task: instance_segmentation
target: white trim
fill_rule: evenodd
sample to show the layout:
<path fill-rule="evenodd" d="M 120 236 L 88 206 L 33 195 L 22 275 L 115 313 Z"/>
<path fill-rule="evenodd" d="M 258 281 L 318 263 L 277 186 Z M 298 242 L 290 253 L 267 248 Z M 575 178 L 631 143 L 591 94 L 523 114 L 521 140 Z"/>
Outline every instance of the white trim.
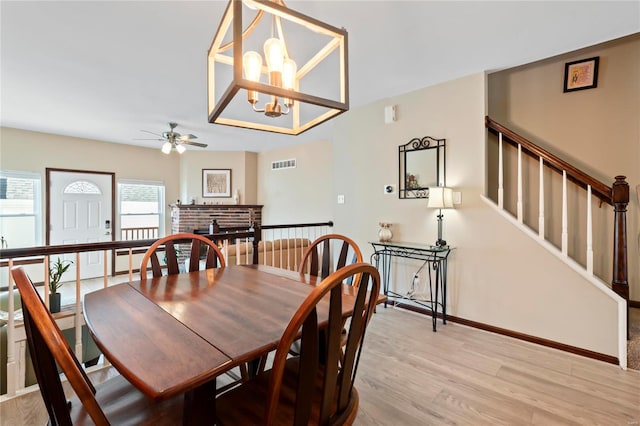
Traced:
<path fill-rule="evenodd" d="M 165 195 L 166 189 L 164 181 L 145 180 L 127 179 L 118 179 L 116 183 L 116 214 L 118 219 L 117 226 L 118 227 L 116 236 L 120 234 L 122 228 L 121 217 L 122 216 L 121 209 L 121 185 L 139 185 L 154 186 L 159 188 L 158 201 L 159 205 L 158 220 L 158 235 L 162 236 L 166 235 L 166 226 L 165 222 L 166 220 Z M 115 226 L 112 225 L 113 232 L 115 232 Z"/>
<path fill-rule="evenodd" d="M 19 215 L 22 216 L 34 216 L 34 246 L 44 245 L 43 234 L 44 225 L 43 220 L 44 215 L 42 210 L 43 206 L 42 199 L 44 195 L 42 191 L 42 176 L 40 173 L 24 171 L 4 170 L 0 170 L 0 178 L 27 179 L 33 181 L 33 214 Z M 6 218 L 12 215 L 4 215 Z"/>
<path fill-rule="evenodd" d="M 493 201 L 484 195 L 479 195 L 484 202 L 548 251 L 580 275 L 587 281 L 619 305 L 618 306 L 618 354 L 619 366 L 626 371 L 627 367 L 627 304 L 625 300 L 616 293 L 604 282 L 594 275 L 589 274 L 585 268 L 574 260 L 567 256 L 563 255 L 561 251 L 549 242 L 544 239 L 539 238 L 538 234 L 524 224 L 520 224 L 517 219 L 508 212 L 499 208 Z"/>

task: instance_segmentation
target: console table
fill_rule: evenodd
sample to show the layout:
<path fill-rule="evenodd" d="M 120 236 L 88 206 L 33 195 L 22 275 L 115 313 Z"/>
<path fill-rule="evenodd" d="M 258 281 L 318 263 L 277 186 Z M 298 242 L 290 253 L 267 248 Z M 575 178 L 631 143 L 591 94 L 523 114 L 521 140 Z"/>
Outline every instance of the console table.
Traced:
<path fill-rule="evenodd" d="M 394 304 L 399 304 L 403 300 L 409 300 L 431 311 L 433 331 L 436 332 L 436 323 L 439 305 L 442 309 L 442 323 L 446 324 L 447 267 L 448 256 L 454 248 L 447 246 L 440 247 L 424 244 L 396 242 L 369 242 L 373 246 L 374 252 L 371 258 L 375 263 L 376 267 L 381 271 L 384 293 L 389 301 L 393 300 Z M 391 261 L 393 257 L 414 259 L 424 261 L 415 274 L 411 289 L 405 294 L 400 294 L 389 290 L 391 267 Z M 429 288 L 428 295 L 415 293 L 415 278 L 423 270 L 427 271 Z"/>

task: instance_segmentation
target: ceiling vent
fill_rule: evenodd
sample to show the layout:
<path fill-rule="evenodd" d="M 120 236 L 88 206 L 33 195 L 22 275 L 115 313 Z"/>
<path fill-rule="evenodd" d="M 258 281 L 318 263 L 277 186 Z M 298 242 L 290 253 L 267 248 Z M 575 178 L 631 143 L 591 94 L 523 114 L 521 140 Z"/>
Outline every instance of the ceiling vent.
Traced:
<path fill-rule="evenodd" d="M 273 161 L 271 164 L 271 170 L 277 170 L 295 168 L 296 166 L 296 159 L 287 159 L 289 160 L 285 160 Z"/>

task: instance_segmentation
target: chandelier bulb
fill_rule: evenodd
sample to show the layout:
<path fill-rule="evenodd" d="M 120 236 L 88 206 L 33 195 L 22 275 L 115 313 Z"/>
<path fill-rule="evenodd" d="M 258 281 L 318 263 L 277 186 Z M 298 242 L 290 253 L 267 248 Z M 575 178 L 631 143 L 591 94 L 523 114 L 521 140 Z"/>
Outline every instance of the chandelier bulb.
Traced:
<path fill-rule="evenodd" d="M 283 43 L 280 39 L 276 38 L 270 38 L 265 41 L 264 47 L 265 57 L 269 71 L 272 72 L 282 72 L 283 65 L 284 61 L 284 48 Z"/>
<path fill-rule="evenodd" d="M 247 51 L 243 56 L 243 69 L 244 75 L 246 79 L 255 82 L 259 82 L 262 69 L 262 58 L 260 54 L 254 51 Z M 254 106 L 258 101 L 258 91 L 249 90 L 247 91 L 248 97 L 248 101 Z"/>
<path fill-rule="evenodd" d="M 284 60 L 283 66 L 282 81 L 284 89 L 292 90 L 296 90 L 296 81 L 297 65 L 292 59 L 288 58 Z M 283 98 L 283 104 L 287 107 L 291 107 L 294 103 L 293 99 L 287 98 Z"/>

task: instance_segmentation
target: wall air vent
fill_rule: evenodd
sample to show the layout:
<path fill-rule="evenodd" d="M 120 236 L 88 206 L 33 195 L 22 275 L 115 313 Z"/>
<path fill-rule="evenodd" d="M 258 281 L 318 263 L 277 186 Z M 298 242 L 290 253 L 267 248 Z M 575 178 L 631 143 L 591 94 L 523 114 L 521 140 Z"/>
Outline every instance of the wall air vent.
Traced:
<path fill-rule="evenodd" d="M 289 160 L 285 160 L 273 161 L 271 164 L 271 170 L 277 170 L 295 168 L 296 166 L 296 159 L 287 159 Z"/>

